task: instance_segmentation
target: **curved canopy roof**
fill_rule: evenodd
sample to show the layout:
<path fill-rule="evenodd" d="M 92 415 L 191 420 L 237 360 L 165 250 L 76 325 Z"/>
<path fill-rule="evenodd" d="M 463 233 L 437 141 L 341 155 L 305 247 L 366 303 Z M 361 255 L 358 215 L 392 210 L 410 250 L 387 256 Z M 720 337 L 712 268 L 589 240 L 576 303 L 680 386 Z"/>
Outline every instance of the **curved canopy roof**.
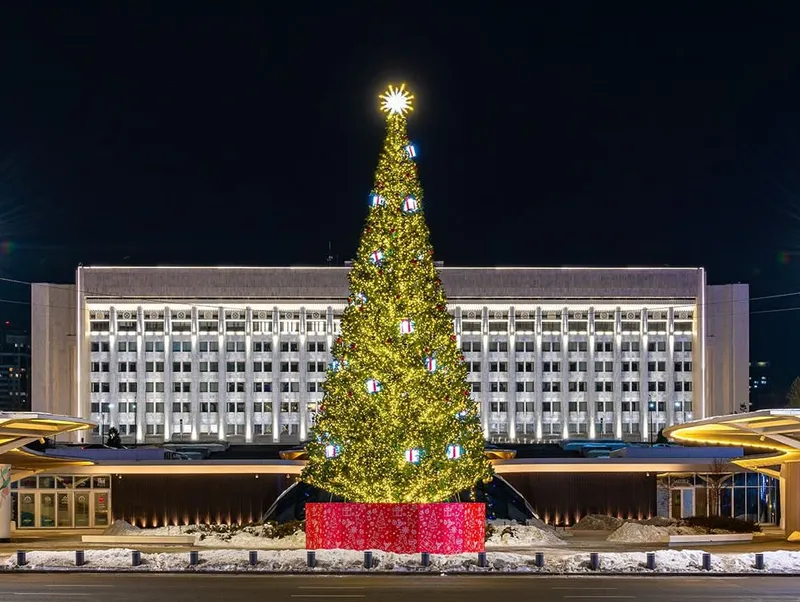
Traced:
<path fill-rule="evenodd" d="M 0 412 L 0 464 L 9 464 L 15 476 L 25 473 L 35 472 L 67 466 L 89 465 L 93 462 L 45 455 L 21 448 L 37 440 L 79 430 L 90 429 L 96 426 L 90 421 L 57 415 L 28 412 Z"/>
<path fill-rule="evenodd" d="M 746 457 L 735 461 L 736 465 L 774 475 L 778 472 L 767 468 L 789 462 L 800 461 L 800 409 L 782 409 L 780 410 L 764 410 L 755 412 L 722 416 L 675 425 L 665 429 L 664 435 L 675 440 L 707 444 L 732 445 L 764 450 L 766 454 Z"/>

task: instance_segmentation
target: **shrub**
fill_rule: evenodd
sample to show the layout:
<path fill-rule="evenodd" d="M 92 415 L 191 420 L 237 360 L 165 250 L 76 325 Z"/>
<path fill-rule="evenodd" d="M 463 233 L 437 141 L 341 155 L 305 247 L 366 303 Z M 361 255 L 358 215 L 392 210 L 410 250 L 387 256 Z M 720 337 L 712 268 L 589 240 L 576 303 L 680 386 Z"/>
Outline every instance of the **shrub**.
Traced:
<path fill-rule="evenodd" d="M 722 530 L 737 533 L 753 533 L 761 531 L 761 527 L 752 521 L 728 517 L 712 516 L 705 517 L 701 516 L 697 517 L 691 517 L 684 519 L 683 524 L 692 527 L 706 529 L 707 531 Z"/>

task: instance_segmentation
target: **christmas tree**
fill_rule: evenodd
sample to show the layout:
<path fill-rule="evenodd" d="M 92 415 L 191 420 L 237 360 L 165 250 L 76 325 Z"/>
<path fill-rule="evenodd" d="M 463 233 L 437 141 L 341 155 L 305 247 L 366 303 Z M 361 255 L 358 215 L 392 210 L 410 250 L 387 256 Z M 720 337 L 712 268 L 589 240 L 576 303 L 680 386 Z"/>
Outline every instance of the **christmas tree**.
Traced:
<path fill-rule="evenodd" d="M 382 95 L 382 110 L 386 113 L 387 131 L 369 201 L 369 212 L 349 278 L 351 294 L 342 317 L 341 335 L 335 342 L 325 384 L 325 392 L 308 447 L 309 461 L 301 478 L 308 483 L 353 502 L 440 502 L 491 477 L 492 469 L 484 454 L 484 443 L 476 406 L 466 382 L 467 371 L 457 343 L 443 287 L 433 260 L 433 253 L 423 212 L 423 196 L 415 162 L 416 150 L 407 137 L 406 118 L 413 98 L 402 85 Z"/>

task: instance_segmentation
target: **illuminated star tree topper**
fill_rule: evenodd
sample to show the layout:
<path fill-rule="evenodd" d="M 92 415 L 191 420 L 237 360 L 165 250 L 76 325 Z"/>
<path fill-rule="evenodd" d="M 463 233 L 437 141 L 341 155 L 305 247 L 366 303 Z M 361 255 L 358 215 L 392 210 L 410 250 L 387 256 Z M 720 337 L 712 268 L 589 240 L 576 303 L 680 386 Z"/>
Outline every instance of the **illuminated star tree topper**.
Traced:
<path fill-rule="evenodd" d="M 414 111 L 412 103 L 414 96 L 407 90 L 404 82 L 398 87 L 389 84 L 387 91 L 380 95 L 381 105 L 380 107 L 382 111 L 391 115 L 395 114 L 403 116 L 408 112 Z"/>

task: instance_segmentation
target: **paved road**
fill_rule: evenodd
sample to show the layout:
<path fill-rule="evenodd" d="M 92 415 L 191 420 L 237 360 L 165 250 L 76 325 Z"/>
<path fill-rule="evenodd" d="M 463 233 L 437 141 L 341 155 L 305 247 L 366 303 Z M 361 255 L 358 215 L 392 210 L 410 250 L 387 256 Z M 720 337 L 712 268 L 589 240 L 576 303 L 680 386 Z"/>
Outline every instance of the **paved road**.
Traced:
<path fill-rule="evenodd" d="M 27 598 L 41 601 L 78 602 L 99 600 L 165 602 L 255 601 L 318 602 L 485 602 L 489 600 L 552 602 L 576 602 L 640 600 L 650 602 L 754 602 L 797 601 L 800 596 L 800 578 L 758 576 L 737 578 L 703 577 L 595 577 L 444 576 L 294 576 L 244 575 L 63 574 L 6 574 L 0 577 L 0 602 L 20 601 Z"/>

